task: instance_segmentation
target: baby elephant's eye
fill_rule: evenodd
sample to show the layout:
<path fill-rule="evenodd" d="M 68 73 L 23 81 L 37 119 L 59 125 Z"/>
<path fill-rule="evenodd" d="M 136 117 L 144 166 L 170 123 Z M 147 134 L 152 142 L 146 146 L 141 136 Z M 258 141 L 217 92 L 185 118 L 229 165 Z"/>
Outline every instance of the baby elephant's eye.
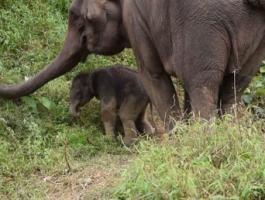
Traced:
<path fill-rule="evenodd" d="M 83 32 L 85 29 L 85 27 L 83 23 L 81 25 L 81 23 L 76 26 L 78 26 L 78 30 L 81 32 Z"/>
<path fill-rule="evenodd" d="M 73 25 L 77 27 L 78 30 L 79 28 L 79 30 L 84 27 L 84 21 L 80 15 L 73 11 L 70 11 L 69 17 L 70 21 L 74 24 Z"/>

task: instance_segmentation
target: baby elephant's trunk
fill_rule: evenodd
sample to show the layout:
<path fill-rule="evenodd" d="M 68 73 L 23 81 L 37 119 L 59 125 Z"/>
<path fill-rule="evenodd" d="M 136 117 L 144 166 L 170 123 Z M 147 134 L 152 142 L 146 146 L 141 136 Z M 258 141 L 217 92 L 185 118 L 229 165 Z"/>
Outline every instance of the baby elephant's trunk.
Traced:
<path fill-rule="evenodd" d="M 243 1 L 253 6 L 260 8 L 265 9 L 265 0 L 245 0 Z"/>
<path fill-rule="evenodd" d="M 80 116 L 80 112 L 77 104 L 75 103 L 71 103 L 70 106 L 69 111 L 72 117 L 79 117 Z"/>

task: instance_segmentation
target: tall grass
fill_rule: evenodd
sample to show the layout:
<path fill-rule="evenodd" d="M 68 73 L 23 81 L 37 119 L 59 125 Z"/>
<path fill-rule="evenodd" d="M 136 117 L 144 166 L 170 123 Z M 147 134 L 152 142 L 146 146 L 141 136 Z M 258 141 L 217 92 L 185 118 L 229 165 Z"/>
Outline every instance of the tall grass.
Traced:
<path fill-rule="evenodd" d="M 138 148 L 138 157 L 128 169 L 123 174 L 122 180 L 116 190 L 115 197 L 119 199 L 198 199 L 265 199 L 265 120 L 255 121 L 252 116 L 245 113 L 247 116 L 240 120 L 240 124 L 235 124 L 235 119 L 231 116 L 227 116 L 221 121 L 208 122 L 178 123 L 175 129 L 175 135 L 160 144 L 155 143 L 151 141 L 142 142 Z"/>

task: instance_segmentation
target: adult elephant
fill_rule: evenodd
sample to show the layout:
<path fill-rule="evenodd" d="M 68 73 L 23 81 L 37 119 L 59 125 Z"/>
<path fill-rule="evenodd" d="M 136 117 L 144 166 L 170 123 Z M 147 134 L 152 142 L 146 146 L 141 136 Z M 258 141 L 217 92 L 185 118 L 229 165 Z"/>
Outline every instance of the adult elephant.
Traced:
<path fill-rule="evenodd" d="M 234 101 L 234 89 L 239 97 L 252 79 L 254 74 L 258 71 L 259 65 L 265 55 L 265 10 L 254 8 L 263 6 L 263 0 L 202 0 L 198 1 L 190 0 L 74 0 L 69 11 L 69 17 L 68 30 L 63 49 L 54 61 L 35 76 L 24 83 L 13 86 L 0 86 L 0 96 L 8 98 L 17 98 L 31 93 L 49 81 L 69 71 L 90 54 L 111 55 L 119 53 L 126 47 L 132 47 L 138 63 L 142 80 L 153 103 L 159 112 L 161 118 L 168 123 L 170 116 L 178 117 L 180 113 L 179 103 L 170 76 L 175 76 L 183 81 L 187 96 L 194 112 L 199 113 L 202 117 L 207 118 L 214 114 L 221 101 L 223 109 L 229 107 Z M 235 82 L 237 87 L 233 88 Z"/>

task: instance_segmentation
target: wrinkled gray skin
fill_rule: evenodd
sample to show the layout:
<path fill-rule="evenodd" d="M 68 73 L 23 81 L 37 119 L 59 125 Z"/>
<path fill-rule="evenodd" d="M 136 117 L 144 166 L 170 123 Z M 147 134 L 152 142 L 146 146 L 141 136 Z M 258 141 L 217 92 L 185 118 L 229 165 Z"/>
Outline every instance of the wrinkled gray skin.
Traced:
<path fill-rule="evenodd" d="M 137 137 L 138 133 L 142 133 L 145 132 L 150 134 L 154 133 L 154 129 L 145 118 L 146 109 L 149 102 L 149 98 L 136 72 L 121 66 L 116 66 L 98 70 L 88 73 L 82 73 L 76 76 L 73 81 L 70 92 L 70 111 L 73 116 L 77 117 L 80 113 L 80 108 L 86 104 L 95 97 L 100 100 L 101 108 L 101 118 L 104 125 L 106 136 L 115 137 L 115 130 L 119 121 L 122 123 L 124 131 L 124 136 L 123 140 L 126 145 L 131 145 Z"/>
<path fill-rule="evenodd" d="M 186 108 L 205 118 L 213 116 L 220 105 L 224 111 L 234 103 L 234 90 L 236 90 L 238 99 L 257 71 L 262 60 L 265 56 L 265 40 L 264 36 L 265 26 L 265 19 L 264 0 L 202 0 L 198 1 L 190 0 L 74 0 L 70 8 L 68 30 L 63 49 L 54 61 L 33 78 L 21 84 L 13 86 L 0 86 L 0 97 L 15 98 L 31 93 L 46 83 L 70 70 L 90 54 L 112 55 L 120 52 L 126 47 L 131 47 L 136 57 L 139 68 L 141 79 L 152 102 L 156 106 L 161 118 L 167 122 L 167 129 L 171 128 L 169 117 L 179 118 L 181 114 L 178 100 L 170 76 L 174 76 L 183 81 L 186 92 Z M 237 88 L 232 88 L 235 82 Z"/>

